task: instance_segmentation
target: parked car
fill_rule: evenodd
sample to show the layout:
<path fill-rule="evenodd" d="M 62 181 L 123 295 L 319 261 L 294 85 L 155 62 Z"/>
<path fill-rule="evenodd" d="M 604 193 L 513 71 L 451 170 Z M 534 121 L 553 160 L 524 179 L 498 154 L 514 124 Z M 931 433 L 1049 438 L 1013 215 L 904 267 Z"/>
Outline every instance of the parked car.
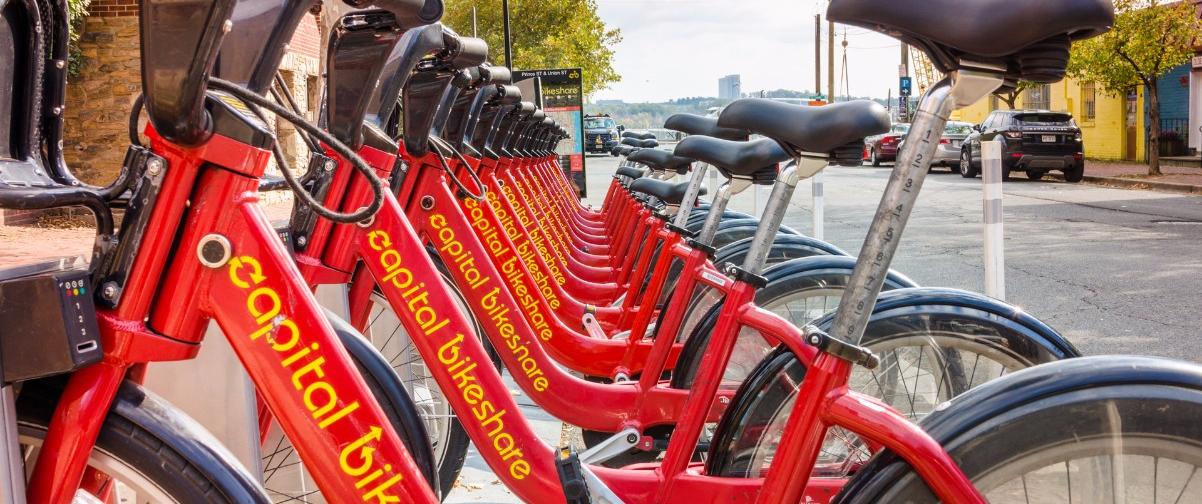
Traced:
<path fill-rule="evenodd" d="M 972 123 L 949 120 L 941 137 L 930 166 L 947 166 L 952 173 L 958 173 L 961 150 L 963 143 L 974 131 Z M 898 153 L 903 149 L 906 143 L 904 138 L 897 147 Z"/>
<path fill-rule="evenodd" d="M 621 134 L 624 128 L 608 115 L 584 116 L 585 139 L 584 148 L 587 153 L 606 153 L 619 143 Z"/>
<path fill-rule="evenodd" d="M 896 160 L 898 150 L 901 142 L 904 138 L 909 129 L 910 124 L 906 123 L 898 123 L 893 125 L 889 132 L 881 135 L 875 135 L 866 139 L 866 146 L 868 150 L 868 158 L 872 165 L 879 167 L 882 162 L 890 162 Z"/>
<path fill-rule="evenodd" d="M 981 141 L 998 140 L 1002 142 L 1002 170 L 1003 180 L 1008 180 L 1013 171 L 1025 172 L 1030 179 L 1039 180 L 1050 171 L 1061 171 L 1068 182 L 1078 182 L 1082 180 L 1084 171 L 1084 156 L 1081 132 L 1070 113 L 1043 110 L 998 110 L 990 114 L 983 123 L 974 127 L 975 131 L 965 142 L 961 150 L 960 173 L 965 178 L 977 177 L 981 166 Z"/>

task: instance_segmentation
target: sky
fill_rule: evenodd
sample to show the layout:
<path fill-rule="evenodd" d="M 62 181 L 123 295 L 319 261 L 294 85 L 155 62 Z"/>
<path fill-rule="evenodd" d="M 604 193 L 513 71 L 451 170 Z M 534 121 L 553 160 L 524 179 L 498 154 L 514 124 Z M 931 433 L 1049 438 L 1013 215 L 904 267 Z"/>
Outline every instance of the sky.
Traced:
<path fill-rule="evenodd" d="M 827 24 L 825 20 L 825 0 L 597 0 L 599 16 L 610 26 L 621 29 L 623 40 L 615 49 L 615 68 L 623 79 L 594 95 L 593 100 L 619 99 L 629 102 L 659 102 L 682 97 L 718 95 L 718 79 L 729 74 L 741 74 L 743 92 L 778 89 L 812 90 L 814 86 L 814 14 L 823 13 L 822 54 L 823 63 L 822 86 L 826 92 Z M 844 94 L 840 79 L 843 51 L 841 44 L 846 28 L 850 95 L 885 98 L 892 87 L 896 95 L 900 43 L 893 39 L 862 28 L 836 25 L 835 65 L 836 85 L 840 95 Z"/>

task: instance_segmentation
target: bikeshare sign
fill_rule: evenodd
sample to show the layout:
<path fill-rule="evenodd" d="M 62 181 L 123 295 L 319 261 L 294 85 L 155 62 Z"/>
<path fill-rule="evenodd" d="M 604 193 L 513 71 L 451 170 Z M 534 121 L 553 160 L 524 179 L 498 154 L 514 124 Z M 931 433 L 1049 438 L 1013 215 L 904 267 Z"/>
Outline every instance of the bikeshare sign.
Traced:
<path fill-rule="evenodd" d="M 565 126 L 572 135 L 571 141 L 562 142 L 556 147 L 561 159 L 561 164 L 574 182 L 582 199 L 587 196 L 584 148 L 582 70 L 578 68 L 561 69 L 516 70 L 513 77 L 514 83 L 522 90 L 523 96 L 534 96 L 534 102 L 559 124 Z"/>

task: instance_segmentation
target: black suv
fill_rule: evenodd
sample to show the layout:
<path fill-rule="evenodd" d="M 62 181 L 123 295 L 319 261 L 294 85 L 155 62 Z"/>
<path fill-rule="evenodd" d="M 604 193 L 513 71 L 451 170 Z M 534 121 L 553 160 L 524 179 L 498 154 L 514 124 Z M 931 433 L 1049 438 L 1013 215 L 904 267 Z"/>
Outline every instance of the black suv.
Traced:
<path fill-rule="evenodd" d="M 960 174 L 966 178 L 976 177 L 980 171 L 981 161 L 980 141 L 998 140 L 1002 142 L 1002 164 L 1003 180 L 1009 180 L 1012 171 L 1025 171 L 1030 179 L 1039 180 L 1049 171 L 1057 170 L 1062 172 L 1067 182 L 1081 182 L 1084 171 L 1084 157 L 1081 133 L 1071 114 L 1044 110 L 997 110 L 990 114 L 963 143 L 960 158 Z"/>
<path fill-rule="evenodd" d="M 608 115 L 601 115 L 595 116 L 585 115 L 584 120 L 585 137 L 584 148 L 587 153 L 608 152 L 621 141 L 619 137 L 624 128 L 620 126 Z"/>

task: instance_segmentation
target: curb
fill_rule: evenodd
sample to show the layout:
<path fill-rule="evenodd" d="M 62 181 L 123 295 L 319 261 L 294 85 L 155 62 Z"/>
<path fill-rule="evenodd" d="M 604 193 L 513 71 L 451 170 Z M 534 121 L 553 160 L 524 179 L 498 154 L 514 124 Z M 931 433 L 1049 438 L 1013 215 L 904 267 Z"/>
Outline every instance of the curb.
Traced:
<path fill-rule="evenodd" d="M 1113 177 L 1104 177 L 1085 175 L 1082 181 L 1093 184 L 1126 189 L 1152 190 L 1185 194 L 1202 195 L 1202 186 L 1185 184 Z M 1048 173 L 1047 177 L 1063 181 L 1063 175 L 1054 173 Z"/>

